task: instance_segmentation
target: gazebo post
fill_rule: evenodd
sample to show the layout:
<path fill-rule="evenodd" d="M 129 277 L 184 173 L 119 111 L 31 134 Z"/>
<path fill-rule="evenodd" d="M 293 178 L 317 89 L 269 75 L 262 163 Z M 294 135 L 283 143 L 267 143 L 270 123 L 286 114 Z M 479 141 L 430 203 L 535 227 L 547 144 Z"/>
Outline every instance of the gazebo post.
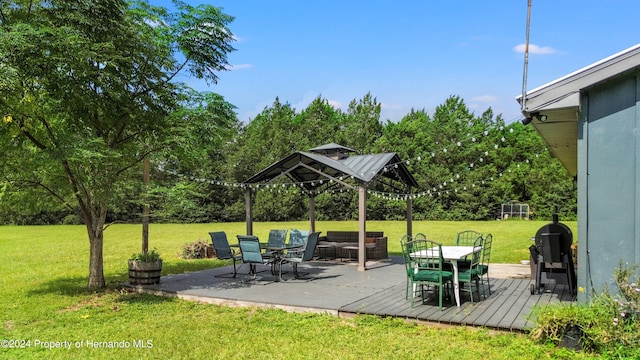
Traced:
<path fill-rule="evenodd" d="M 358 252 L 358 262 L 359 260 L 358 269 L 360 271 L 366 271 L 366 250 L 365 246 L 366 226 L 366 184 L 363 182 L 359 182 L 359 223 Z"/>
<path fill-rule="evenodd" d="M 309 214 L 310 228 L 310 232 L 315 232 L 315 196 L 310 194 L 309 199 Z"/>
<path fill-rule="evenodd" d="M 412 197 L 411 190 L 412 192 L 411 186 L 408 186 L 407 209 L 406 217 L 407 219 L 407 235 L 412 236 Z"/>
<path fill-rule="evenodd" d="M 253 228 L 252 205 L 252 191 L 250 186 L 249 185 L 246 189 L 245 193 L 246 211 L 246 235 L 253 235 Z"/>

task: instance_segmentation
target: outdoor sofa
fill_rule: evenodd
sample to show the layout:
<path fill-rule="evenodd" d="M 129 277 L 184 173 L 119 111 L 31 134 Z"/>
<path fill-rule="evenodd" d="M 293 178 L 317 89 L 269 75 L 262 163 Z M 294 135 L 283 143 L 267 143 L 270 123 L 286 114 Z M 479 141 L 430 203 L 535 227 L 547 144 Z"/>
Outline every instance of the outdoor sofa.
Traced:
<path fill-rule="evenodd" d="M 335 246 L 335 258 L 357 258 L 358 254 L 357 250 L 345 248 L 346 246 L 357 247 L 358 243 L 359 231 L 327 231 L 325 236 L 320 237 L 318 245 L 330 245 L 329 248 L 325 247 L 319 256 L 331 256 Z M 375 231 L 366 232 L 365 240 L 366 254 L 367 260 L 388 259 L 387 237 L 385 237 L 383 232 Z"/>

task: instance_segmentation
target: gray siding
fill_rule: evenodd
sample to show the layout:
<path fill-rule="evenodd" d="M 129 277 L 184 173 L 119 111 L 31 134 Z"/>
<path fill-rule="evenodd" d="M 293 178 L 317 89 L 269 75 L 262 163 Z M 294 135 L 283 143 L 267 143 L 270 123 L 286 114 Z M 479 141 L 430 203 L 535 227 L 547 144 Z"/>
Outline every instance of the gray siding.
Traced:
<path fill-rule="evenodd" d="M 638 72 L 613 81 L 609 81 L 582 92 L 578 140 L 578 184 L 578 224 L 578 286 L 586 290 L 578 295 L 581 302 L 607 287 L 614 289 L 613 273 L 619 262 L 640 263 L 640 122 L 638 100 Z"/>

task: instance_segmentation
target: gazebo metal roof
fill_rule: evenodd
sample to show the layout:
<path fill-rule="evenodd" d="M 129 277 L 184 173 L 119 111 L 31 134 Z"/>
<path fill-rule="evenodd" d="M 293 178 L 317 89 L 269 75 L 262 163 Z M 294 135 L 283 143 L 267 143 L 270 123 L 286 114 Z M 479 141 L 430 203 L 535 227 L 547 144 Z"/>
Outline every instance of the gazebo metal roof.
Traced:
<path fill-rule="evenodd" d="M 267 183 L 284 176 L 297 183 L 307 190 L 313 190 L 327 183 L 321 180 L 342 180 L 347 177 L 366 183 L 373 181 L 376 177 L 381 176 L 387 179 L 394 180 L 411 187 L 417 187 L 418 185 L 415 179 L 408 170 L 405 164 L 396 153 L 390 153 L 347 156 L 337 159 L 315 153 L 297 151 L 278 161 L 243 182 L 247 184 Z"/>

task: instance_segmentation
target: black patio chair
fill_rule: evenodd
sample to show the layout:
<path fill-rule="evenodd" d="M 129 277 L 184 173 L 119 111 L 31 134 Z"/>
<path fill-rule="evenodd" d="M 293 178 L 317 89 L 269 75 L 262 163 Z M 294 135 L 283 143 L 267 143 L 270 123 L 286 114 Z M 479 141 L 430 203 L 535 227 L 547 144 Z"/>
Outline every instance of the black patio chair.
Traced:
<path fill-rule="evenodd" d="M 225 232 L 209 232 L 212 240 L 212 245 L 216 253 L 216 257 L 220 260 L 233 260 L 233 273 L 228 273 L 224 274 L 216 275 L 216 277 L 230 277 L 227 275 L 234 275 L 231 277 L 235 278 L 237 275 L 236 262 L 242 260 L 241 255 L 237 254 L 230 246 Z"/>

